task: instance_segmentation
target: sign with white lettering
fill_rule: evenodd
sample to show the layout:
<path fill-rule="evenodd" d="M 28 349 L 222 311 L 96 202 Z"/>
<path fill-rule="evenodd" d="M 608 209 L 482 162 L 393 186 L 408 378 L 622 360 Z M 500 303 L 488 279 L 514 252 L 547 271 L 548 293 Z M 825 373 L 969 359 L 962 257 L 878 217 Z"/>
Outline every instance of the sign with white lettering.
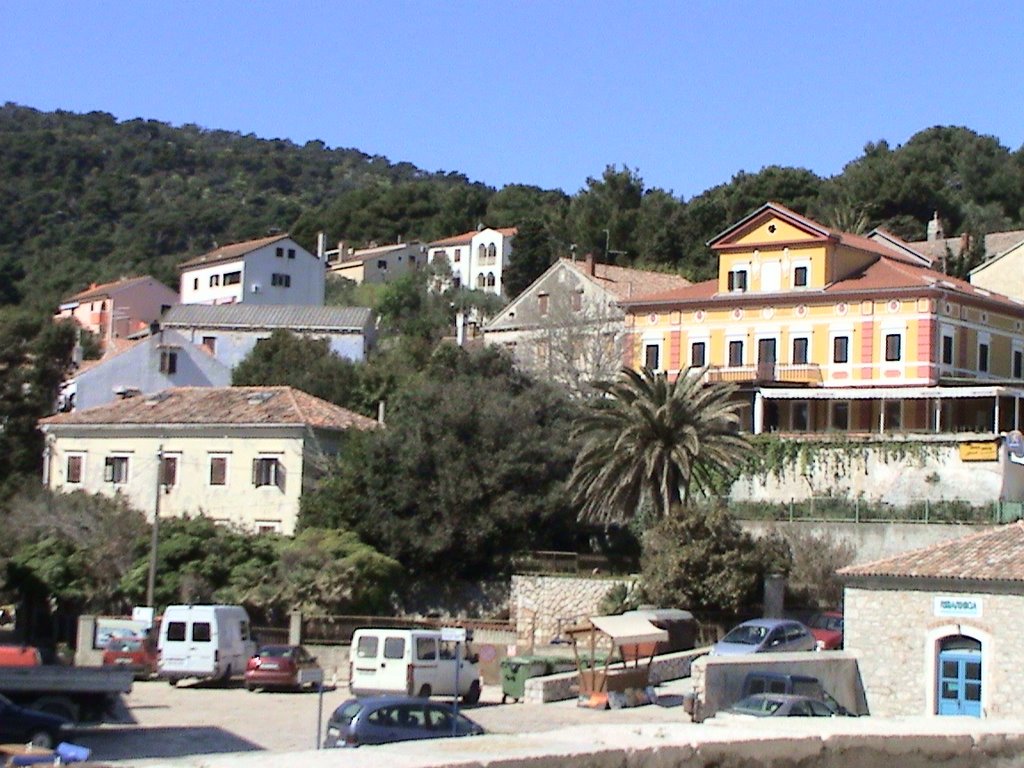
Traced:
<path fill-rule="evenodd" d="M 934 596 L 934 616 L 943 617 L 981 618 L 982 614 L 982 600 L 981 596 L 959 595 Z"/>

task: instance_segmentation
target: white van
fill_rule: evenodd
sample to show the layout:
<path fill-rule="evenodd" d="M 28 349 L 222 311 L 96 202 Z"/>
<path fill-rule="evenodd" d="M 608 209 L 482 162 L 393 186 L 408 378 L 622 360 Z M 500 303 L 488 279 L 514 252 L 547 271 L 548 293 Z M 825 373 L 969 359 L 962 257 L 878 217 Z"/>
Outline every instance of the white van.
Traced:
<path fill-rule="evenodd" d="M 442 640 L 442 633 L 436 630 L 416 629 L 358 629 L 353 635 L 350 651 L 349 686 L 353 695 L 404 694 L 428 697 L 432 695 L 455 696 L 456 670 L 458 677 L 458 692 L 465 703 L 472 704 L 479 700 L 481 687 L 478 657 L 468 654 L 466 644 Z"/>
<path fill-rule="evenodd" d="M 248 660 L 255 653 L 256 647 L 251 634 L 249 616 L 243 607 L 236 605 L 170 605 L 163 614 L 158 643 L 159 656 L 158 676 L 167 680 L 173 686 L 183 678 L 215 679 L 224 680 L 244 674 Z"/>

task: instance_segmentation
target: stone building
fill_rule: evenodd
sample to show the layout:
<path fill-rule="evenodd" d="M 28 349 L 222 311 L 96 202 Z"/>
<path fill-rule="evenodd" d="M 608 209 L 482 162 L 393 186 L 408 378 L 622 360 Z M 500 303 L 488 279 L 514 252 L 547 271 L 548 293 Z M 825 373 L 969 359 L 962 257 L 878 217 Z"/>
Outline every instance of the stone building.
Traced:
<path fill-rule="evenodd" d="M 873 715 L 959 715 L 1007 718 L 1024 717 L 1024 664 L 1024 634 L 1020 630 L 1020 618 L 1024 613 L 1024 521 L 872 562 L 853 566 L 838 571 L 845 583 L 845 649 L 857 653 L 869 707 Z"/>

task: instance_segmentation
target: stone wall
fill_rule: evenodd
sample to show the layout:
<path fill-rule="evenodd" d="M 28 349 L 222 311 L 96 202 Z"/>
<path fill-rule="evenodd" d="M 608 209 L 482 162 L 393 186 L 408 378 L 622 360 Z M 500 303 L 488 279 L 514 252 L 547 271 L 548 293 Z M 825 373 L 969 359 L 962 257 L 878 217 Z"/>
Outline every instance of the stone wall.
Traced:
<path fill-rule="evenodd" d="M 873 714 L 885 716 L 902 715 L 926 715 L 935 714 L 936 662 L 940 638 L 960 633 L 980 641 L 982 646 L 982 710 L 985 717 L 1024 718 L 1024 664 L 1024 634 L 1020 630 L 1021 617 L 1024 613 L 1024 595 L 977 594 L 981 615 L 976 618 L 936 616 L 934 598 L 951 592 L 921 591 L 919 585 L 904 584 L 892 589 L 846 588 L 845 593 L 845 648 L 857 654 L 869 706 Z"/>
<path fill-rule="evenodd" d="M 562 576 L 513 575 L 509 603 L 510 619 L 516 628 L 519 652 L 527 652 L 539 645 L 549 645 L 551 640 L 568 628 L 591 616 L 599 614 L 598 606 L 610 589 L 619 584 L 632 585 L 635 580 L 626 578 L 588 578 Z"/>

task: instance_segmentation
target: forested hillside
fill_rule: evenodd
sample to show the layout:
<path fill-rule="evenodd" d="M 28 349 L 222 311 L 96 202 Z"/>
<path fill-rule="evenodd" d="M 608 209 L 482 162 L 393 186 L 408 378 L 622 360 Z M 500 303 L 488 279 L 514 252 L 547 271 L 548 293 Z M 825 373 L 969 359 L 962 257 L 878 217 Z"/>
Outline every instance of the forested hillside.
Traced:
<path fill-rule="evenodd" d="M 304 144 L 138 119 L 118 123 L 110 114 L 46 113 L 9 103 L 0 109 L 0 304 L 24 304 L 36 310 L 48 309 L 63 295 L 94 282 L 147 271 L 175 285 L 175 263 L 219 244 L 262 235 L 271 227 L 292 231 L 306 247 L 313 248 L 317 230 L 352 244 L 441 237 L 485 224 L 521 227 L 515 268 L 509 278 L 512 291 L 524 286 L 556 256 L 591 251 L 624 262 L 658 265 L 697 278 L 708 276 L 713 264 L 704 242 L 766 200 L 775 200 L 832 225 L 858 232 L 881 224 L 908 239 L 923 238 L 927 221 L 937 209 L 950 236 L 967 230 L 975 234 L 1021 226 L 1024 201 L 1024 155 L 965 128 L 937 127 L 920 132 L 899 148 L 873 142 L 837 176 L 825 179 L 801 168 L 768 167 L 755 173 L 739 172 L 730 180 L 684 202 L 667 190 L 645 188 L 639 169 L 611 166 L 583 182 L 574 196 L 519 184 L 496 190 L 457 173 L 432 173 L 353 149 L 332 149 L 317 141 Z M 951 264 L 961 272 L 970 264 Z"/>

